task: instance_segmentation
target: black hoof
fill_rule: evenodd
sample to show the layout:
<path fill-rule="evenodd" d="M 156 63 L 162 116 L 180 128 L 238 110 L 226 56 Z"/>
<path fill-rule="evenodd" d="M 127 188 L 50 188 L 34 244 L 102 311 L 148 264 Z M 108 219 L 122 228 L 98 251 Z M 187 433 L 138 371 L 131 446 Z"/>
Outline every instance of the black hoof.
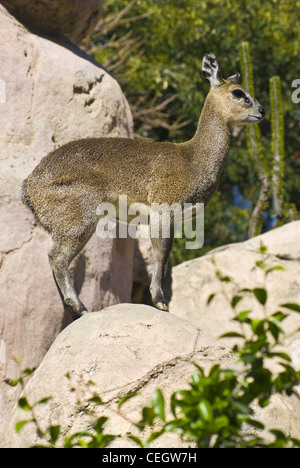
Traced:
<path fill-rule="evenodd" d="M 167 304 L 162 302 L 159 302 L 155 304 L 155 307 L 160 310 L 162 311 L 169 312 L 169 308 Z"/>
<path fill-rule="evenodd" d="M 70 302 L 72 301 L 66 301 L 64 304 L 64 308 L 71 316 L 73 321 L 74 321 L 80 318 L 88 313 L 87 309 L 86 308 L 81 302 L 79 306 L 77 306 L 77 307 Z"/>

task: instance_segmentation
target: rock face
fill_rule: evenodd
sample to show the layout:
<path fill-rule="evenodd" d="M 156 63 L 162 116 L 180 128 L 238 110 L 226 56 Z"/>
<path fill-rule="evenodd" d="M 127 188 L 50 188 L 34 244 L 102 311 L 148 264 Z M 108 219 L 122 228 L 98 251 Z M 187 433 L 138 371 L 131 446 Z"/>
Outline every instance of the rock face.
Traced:
<path fill-rule="evenodd" d="M 78 413 L 76 403 L 78 393 L 69 390 L 76 383 L 79 391 L 85 391 L 85 399 L 89 394 L 89 390 L 96 391 L 106 403 L 96 411 L 110 418 L 105 430 L 111 433 L 124 434 L 133 430 L 130 420 L 139 421 L 141 414 L 141 407 L 148 404 L 155 389 L 160 387 L 167 396 L 174 391 L 186 387 L 188 379 L 195 369 L 191 362 L 195 361 L 207 369 L 216 362 L 226 367 L 232 363 L 232 357 L 227 347 L 186 321 L 148 306 L 140 305 L 121 304 L 83 317 L 70 325 L 59 335 L 36 372 L 26 386 L 26 394 L 31 402 L 37 401 L 43 397 L 52 395 L 54 398 L 47 403 L 36 408 L 38 418 L 42 425 L 49 423 L 49 417 L 55 423 L 63 423 L 62 432 L 64 437 L 86 427 L 88 422 L 83 412 Z M 6 442 L 6 447 L 28 447 L 37 442 L 36 436 L 33 426 L 29 425 L 17 436 L 12 428 Z M 139 390 L 142 394 L 126 403 L 125 409 L 127 420 L 115 413 L 117 399 Z M 171 436 L 159 441 L 161 446 L 168 447 L 181 445 L 179 440 Z M 25 414 L 16 407 L 12 420 L 12 424 L 24 418 Z M 125 439 L 114 442 L 114 446 L 135 446 Z M 83 384 L 91 380 L 96 384 L 91 389 Z M 70 381 L 65 376 L 68 372 L 71 377 Z"/>
<path fill-rule="evenodd" d="M 6 355 L 0 362 L 0 377 L 16 378 L 19 370 L 11 356 L 22 358 L 22 367 L 37 367 L 57 335 L 70 321 L 70 317 L 64 315 L 62 305 L 54 283 L 48 262 L 47 252 L 51 244 L 50 236 L 37 225 L 32 214 L 20 201 L 21 183 L 48 152 L 72 140 L 86 137 L 117 136 L 129 137 L 133 135 L 131 113 L 127 102 L 117 82 L 80 50 L 76 46 L 48 40 L 31 33 L 0 5 L 0 29 L 3 33 L 0 38 L 0 158 L 1 164 L 0 189 L 0 339 L 5 343 Z M 98 310 L 113 304 L 130 301 L 132 284 L 132 267 L 134 244 L 132 240 L 99 239 L 95 234 L 84 250 L 73 262 L 72 271 L 76 287 L 82 299 L 90 310 Z M 4 411 L 9 419 L 9 410 L 17 396 L 4 385 L 0 400 L 0 431 L 5 430 L 6 418 L 1 416 Z M 39 4 L 43 5 L 90 4 L 100 2 L 24 2 L 27 6 Z M 16 7 L 20 2 L 8 2 Z"/>
<path fill-rule="evenodd" d="M 266 305 L 266 313 L 274 313 L 280 304 L 291 302 L 300 304 L 300 246 L 298 240 L 300 236 L 300 221 L 296 221 L 245 242 L 221 247 L 200 258 L 186 262 L 173 268 L 172 275 L 172 299 L 170 303 L 170 312 L 192 322 L 215 337 L 229 331 L 239 331 L 239 325 L 232 321 L 233 311 L 228 301 L 222 293 L 224 289 L 230 298 L 243 288 L 266 287 L 268 294 Z M 290 317 L 283 324 L 283 328 L 291 335 L 286 342 L 286 349 L 291 355 L 296 365 L 300 366 L 300 333 L 293 333 L 300 325 L 300 314 L 290 312 Z M 261 241 L 268 249 L 265 258 L 269 266 L 281 265 L 286 271 L 279 271 L 275 270 L 268 274 L 266 284 L 264 284 L 264 274 L 261 269 L 255 266 L 255 262 L 262 258 L 258 251 Z M 255 298 L 248 295 L 238 304 L 237 311 L 251 309 L 257 314 L 263 313 L 261 307 Z M 218 269 L 225 275 L 232 277 L 234 281 L 227 283 L 221 282 L 215 273 Z M 208 307 L 207 300 L 210 295 L 217 293 Z"/>
<path fill-rule="evenodd" d="M 43 431 L 50 425 L 60 424 L 62 429 L 60 443 L 64 438 L 89 427 L 91 419 L 82 408 L 87 408 L 86 401 L 96 392 L 105 403 L 94 408 L 97 417 L 104 416 L 109 418 L 105 428 L 106 433 L 123 435 L 112 443 L 111 447 L 137 447 L 125 437 L 126 433 L 140 435 L 132 423 L 140 421 L 142 408 L 149 405 L 154 392 L 158 387 L 163 391 L 167 402 L 174 391 L 187 388 L 191 375 L 195 370 L 194 361 L 207 371 L 215 364 L 232 369 L 237 365 L 227 346 L 185 320 L 145 305 L 121 304 L 83 317 L 63 330 L 55 341 L 39 367 L 25 388 L 24 393 L 31 405 L 46 397 L 53 396 L 46 404 L 36 406 L 34 412 Z M 256 408 L 255 416 L 269 428 L 276 428 L 300 438 L 300 404 L 298 398 L 284 398 L 276 395 L 269 407 L 263 410 Z M 11 425 L 4 440 L 4 447 L 26 448 L 42 441 L 38 439 L 34 425 L 29 422 L 18 435 L 14 430 L 14 425 L 19 421 L 31 418 L 16 406 L 11 419 Z M 153 443 L 152 447 L 187 447 L 175 434 L 168 434 L 158 439 Z M 123 408 L 123 418 L 117 410 L 117 403 L 120 398 L 138 391 L 139 395 L 126 402 Z M 145 439 L 151 434 L 147 431 L 141 437 Z"/>
<path fill-rule="evenodd" d="M 219 338 L 223 334 L 230 331 L 241 332 L 239 324 L 233 321 L 234 313 L 229 300 L 243 288 L 265 287 L 268 295 L 264 309 L 253 296 L 247 294 L 236 307 L 236 313 L 243 310 L 252 310 L 252 317 L 262 317 L 264 313 L 271 314 L 277 311 L 280 305 L 286 303 L 295 303 L 300 304 L 300 246 L 298 240 L 300 236 L 300 221 L 296 221 L 245 242 L 221 247 L 200 258 L 183 263 L 172 269 L 172 299 L 170 303 L 170 313 L 188 320 L 201 329 L 205 330 L 221 342 L 231 346 L 236 342 L 236 338 Z M 256 408 L 256 417 L 265 423 L 266 427 L 273 428 L 280 428 L 287 434 L 300 438 L 300 416 L 299 397 L 294 396 L 290 398 L 275 395 L 272 400 L 272 404 L 265 409 Z M 289 311 L 289 318 L 281 323 L 287 334 L 280 351 L 288 353 L 292 359 L 292 364 L 296 370 L 300 368 L 300 331 L 300 313 Z M 263 257 L 270 267 L 279 265 L 286 270 L 275 270 L 268 274 L 265 281 L 263 271 L 254 264 Z M 217 270 L 233 279 L 231 282 L 222 282 L 216 275 Z M 265 255 L 261 256 L 258 252 L 261 243 L 268 249 Z M 279 367 L 272 362 L 268 367 L 274 372 L 278 371 Z M 206 301 L 213 293 L 215 296 L 209 306 Z M 300 396 L 300 387 L 296 389 Z"/>
<path fill-rule="evenodd" d="M 78 43 L 90 33 L 94 30 L 101 16 L 101 10 L 102 0 L 24 0 L 1 0 L 1 2 L 11 14 L 21 21 L 22 23 L 40 33 L 52 35 L 56 37 L 68 37 L 73 43 Z"/>

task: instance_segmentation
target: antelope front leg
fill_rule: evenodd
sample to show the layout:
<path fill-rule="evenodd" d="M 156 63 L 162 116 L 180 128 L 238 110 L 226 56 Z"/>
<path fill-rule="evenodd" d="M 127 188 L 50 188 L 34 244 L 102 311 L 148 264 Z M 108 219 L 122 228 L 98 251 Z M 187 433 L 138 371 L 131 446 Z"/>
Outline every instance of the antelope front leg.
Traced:
<path fill-rule="evenodd" d="M 173 237 L 165 239 L 157 238 L 152 238 L 151 240 L 154 258 L 154 265 L 151 284 L 150 285 L 150 291 L 153 303 L 154 306 L 159 309 L 165 311 L 169 310 L 165 297 L 163 289 L 163 281 L 165 274 L 167 265 L 173 242 Z"/>

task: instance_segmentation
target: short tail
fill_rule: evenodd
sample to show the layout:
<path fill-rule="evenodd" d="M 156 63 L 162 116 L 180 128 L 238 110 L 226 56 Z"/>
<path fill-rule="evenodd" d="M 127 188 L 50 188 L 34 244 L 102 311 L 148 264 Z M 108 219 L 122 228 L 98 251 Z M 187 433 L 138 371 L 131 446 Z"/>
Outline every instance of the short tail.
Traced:
<path fill-rule="evenodd" d="M 36 214 L 30 198 L 28 191 L 27 184 L 27 180 L 25 180 L 22 185 L 21 192 L 21 199 L 24 204 L 34 213 L 32 214 Z"/>

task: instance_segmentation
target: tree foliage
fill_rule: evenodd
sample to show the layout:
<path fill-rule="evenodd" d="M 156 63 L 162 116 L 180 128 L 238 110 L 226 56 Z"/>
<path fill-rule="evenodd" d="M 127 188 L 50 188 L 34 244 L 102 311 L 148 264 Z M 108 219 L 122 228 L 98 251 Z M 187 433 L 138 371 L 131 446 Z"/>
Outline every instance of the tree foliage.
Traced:
<path fill-rule="evenodd" d="M 104 19 L 97 32 L 93 34 L 87 47 L 97 61 L 107 67 L 119 81 L 130 103 L 133 112 L 136 136 L 163 141 L 182 141 L 191 138 L 195 130 L 204 100 L 209 88 L 208 83 L 202 78 L 201 65 L 204 53 L 213 52 L 219 59 L 225 77 L 242 70 L 239 52 L 240 44 L 248 42 L 250 46 L 256 97 L 266 110 L 266 117 L 259 128 L 265 159 L 269 164 L 272 159 L 272 143 L 271 103 L 269 93 L 269 78 L 279 76 L 281 81 L 282 109 L 285 125 L 285 175 L 283 187 L 287 203 L 293 203 L 300 210 L 300 150 L 298 141 L 300 109 L 291 99 L 293 81 L 300 76 L 299 48 L 300 38 L 300 2 L 293 0 L 270 0 L 264 3 L 257 0 L 210 0 L 198 2 L 191 0 L 124 0 L 107 0 L 104 4 Z M 224 243 L 247 239 L 249 221 L 260 191 L 256 170 L 247 150 L 245 128 L 235 131 L 227 162 L 221 178 L 220 189 L 206 209 L 205 245 L 201 253 Z M 274 221 L 271 206 L 266 209 L 262 230 L 268 230 Z"/>

